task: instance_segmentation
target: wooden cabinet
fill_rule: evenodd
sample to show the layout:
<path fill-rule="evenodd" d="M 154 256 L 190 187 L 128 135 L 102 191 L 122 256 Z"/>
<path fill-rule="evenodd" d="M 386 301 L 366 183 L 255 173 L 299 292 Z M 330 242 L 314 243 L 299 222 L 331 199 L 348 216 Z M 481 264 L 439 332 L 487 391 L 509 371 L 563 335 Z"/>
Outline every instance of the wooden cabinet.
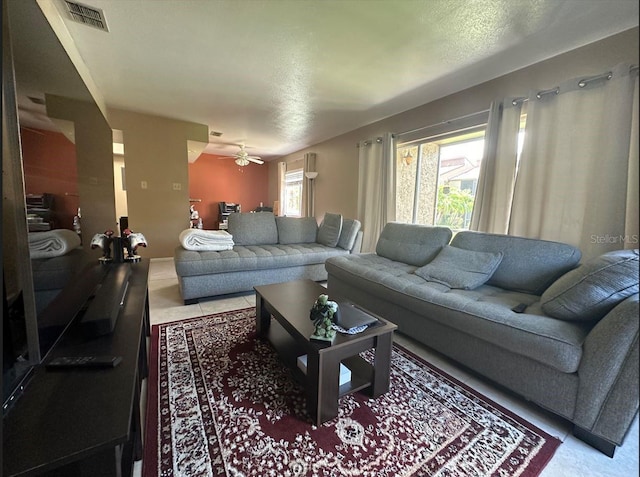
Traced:
<path fill-rule="evenodd" d="M 37 367 L 21 398 L 3 419 L 3 476 L 55 475 L 68 477 L 79 476 L 131 476 L 134 461 L 142 459 L 142 447 L 140 399 L 142 381 L 147 375 L 147 337 L 150 332 L 147 282 L 149 261 L 144 259 L 137 263 L 132 263 L 127 294 L 119 311 L 114 331 L 103 336 L 87 337 L 80 325 L 81 316 L 76 317 L 43 362 L 57 356 L 122 356 L 122 361 L 115 368 L 74 368 L 48 369 L 43 363 Z M 62 299 L 55 301 L 60 314 L 67 313 L 66 304 L 73 309 L 74 289 L 61 292 Z M 80 280 L 92 280 L 104 265 L 88 266 Z"/>
<path fill-rule="evenodd" d="M 29 194 L 26 196 L 27 218 L 29 232 L 47 231 L 54 228 L 54 196 L 51 194 Z"/>
<path fill-rule="evenodd" d="M 241 212 L 241 208 L 240 204 L 225 202 L 219 202 L 219 208 L 218 229 L 223 230 L 228 230 L 228 218 L 231 213 L 237 212 Z"/>

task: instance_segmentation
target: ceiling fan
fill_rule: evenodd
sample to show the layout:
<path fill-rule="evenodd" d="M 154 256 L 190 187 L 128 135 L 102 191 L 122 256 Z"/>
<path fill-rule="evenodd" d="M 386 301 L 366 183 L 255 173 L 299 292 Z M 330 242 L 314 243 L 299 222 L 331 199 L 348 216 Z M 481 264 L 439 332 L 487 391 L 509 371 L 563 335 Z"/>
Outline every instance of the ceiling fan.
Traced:
<path fill-rule="evenodd" d="M 240 166 L 245 166 L 252 162 L 258 164 L 264 164 L 264 161 L 258 156 L 249 155 L 246 151 L 244 144 L 234 144 L 240 148 L 238 152 L 237 152 L 232 156 L 227 157 L 235 159 L 235 163 Z"/>

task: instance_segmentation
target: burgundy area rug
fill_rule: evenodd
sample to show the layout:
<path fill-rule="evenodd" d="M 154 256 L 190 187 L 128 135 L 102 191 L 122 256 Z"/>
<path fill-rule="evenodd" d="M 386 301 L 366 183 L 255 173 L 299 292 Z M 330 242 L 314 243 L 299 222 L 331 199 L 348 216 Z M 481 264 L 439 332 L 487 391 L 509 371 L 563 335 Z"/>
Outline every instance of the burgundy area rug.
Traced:
<path fill-rule="evenodd" d="M 304 391 L 294 380 L 269 343 L 255 338 L 255 309 L 251 308 L 153 326 L 143 471 L 144 477 L 194 476 L 387 476 L 537 476 L 548 462 L 561 442 L 513 414 L 399 346 L 393 346 L 390 392 L 375 400 L 358 393 L 341 398 L 338 417 L 316 428 L 306 414 Z"/>

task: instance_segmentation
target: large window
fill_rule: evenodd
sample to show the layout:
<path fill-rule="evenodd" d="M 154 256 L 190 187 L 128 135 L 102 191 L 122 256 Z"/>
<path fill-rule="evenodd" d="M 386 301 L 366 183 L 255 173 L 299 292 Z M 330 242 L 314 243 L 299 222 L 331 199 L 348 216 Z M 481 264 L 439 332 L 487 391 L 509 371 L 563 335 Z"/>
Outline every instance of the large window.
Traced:
<path fill-rule="evenodd" d="M 477 183 L 484 146 L 485 126 L 469 131 L 457 132 L 437 138 L 400 145 L 397 151 L 397 205 L 396 216 L 398 221 L 417 224 L 446 226 L 454 230 L 468 229 L 476 191 Z"/>
<path fill-rule="evenodd" d="M 300 217 L 302 214 L 302 195 L 303 173 L 302 168 L 297 170 L 288 171 L 285 173 L 284 184 L 284 204 L 282 212 L 283 215 L 288 216 Z"/>

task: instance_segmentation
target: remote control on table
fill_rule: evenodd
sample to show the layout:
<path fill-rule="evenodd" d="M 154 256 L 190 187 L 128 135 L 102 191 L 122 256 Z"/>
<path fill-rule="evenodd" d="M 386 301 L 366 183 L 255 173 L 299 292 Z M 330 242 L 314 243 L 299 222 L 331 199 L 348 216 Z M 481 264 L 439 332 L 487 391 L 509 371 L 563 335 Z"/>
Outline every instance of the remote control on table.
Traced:
<path fill-rule="evenodd" d="M 79 367 L 103 367 L 111 368 L 117 366 L 123 358 L 119 356 L 72 356 L 70 357 L 58 357 L 54 358 L 46 364 L 46 368 Z"/>

